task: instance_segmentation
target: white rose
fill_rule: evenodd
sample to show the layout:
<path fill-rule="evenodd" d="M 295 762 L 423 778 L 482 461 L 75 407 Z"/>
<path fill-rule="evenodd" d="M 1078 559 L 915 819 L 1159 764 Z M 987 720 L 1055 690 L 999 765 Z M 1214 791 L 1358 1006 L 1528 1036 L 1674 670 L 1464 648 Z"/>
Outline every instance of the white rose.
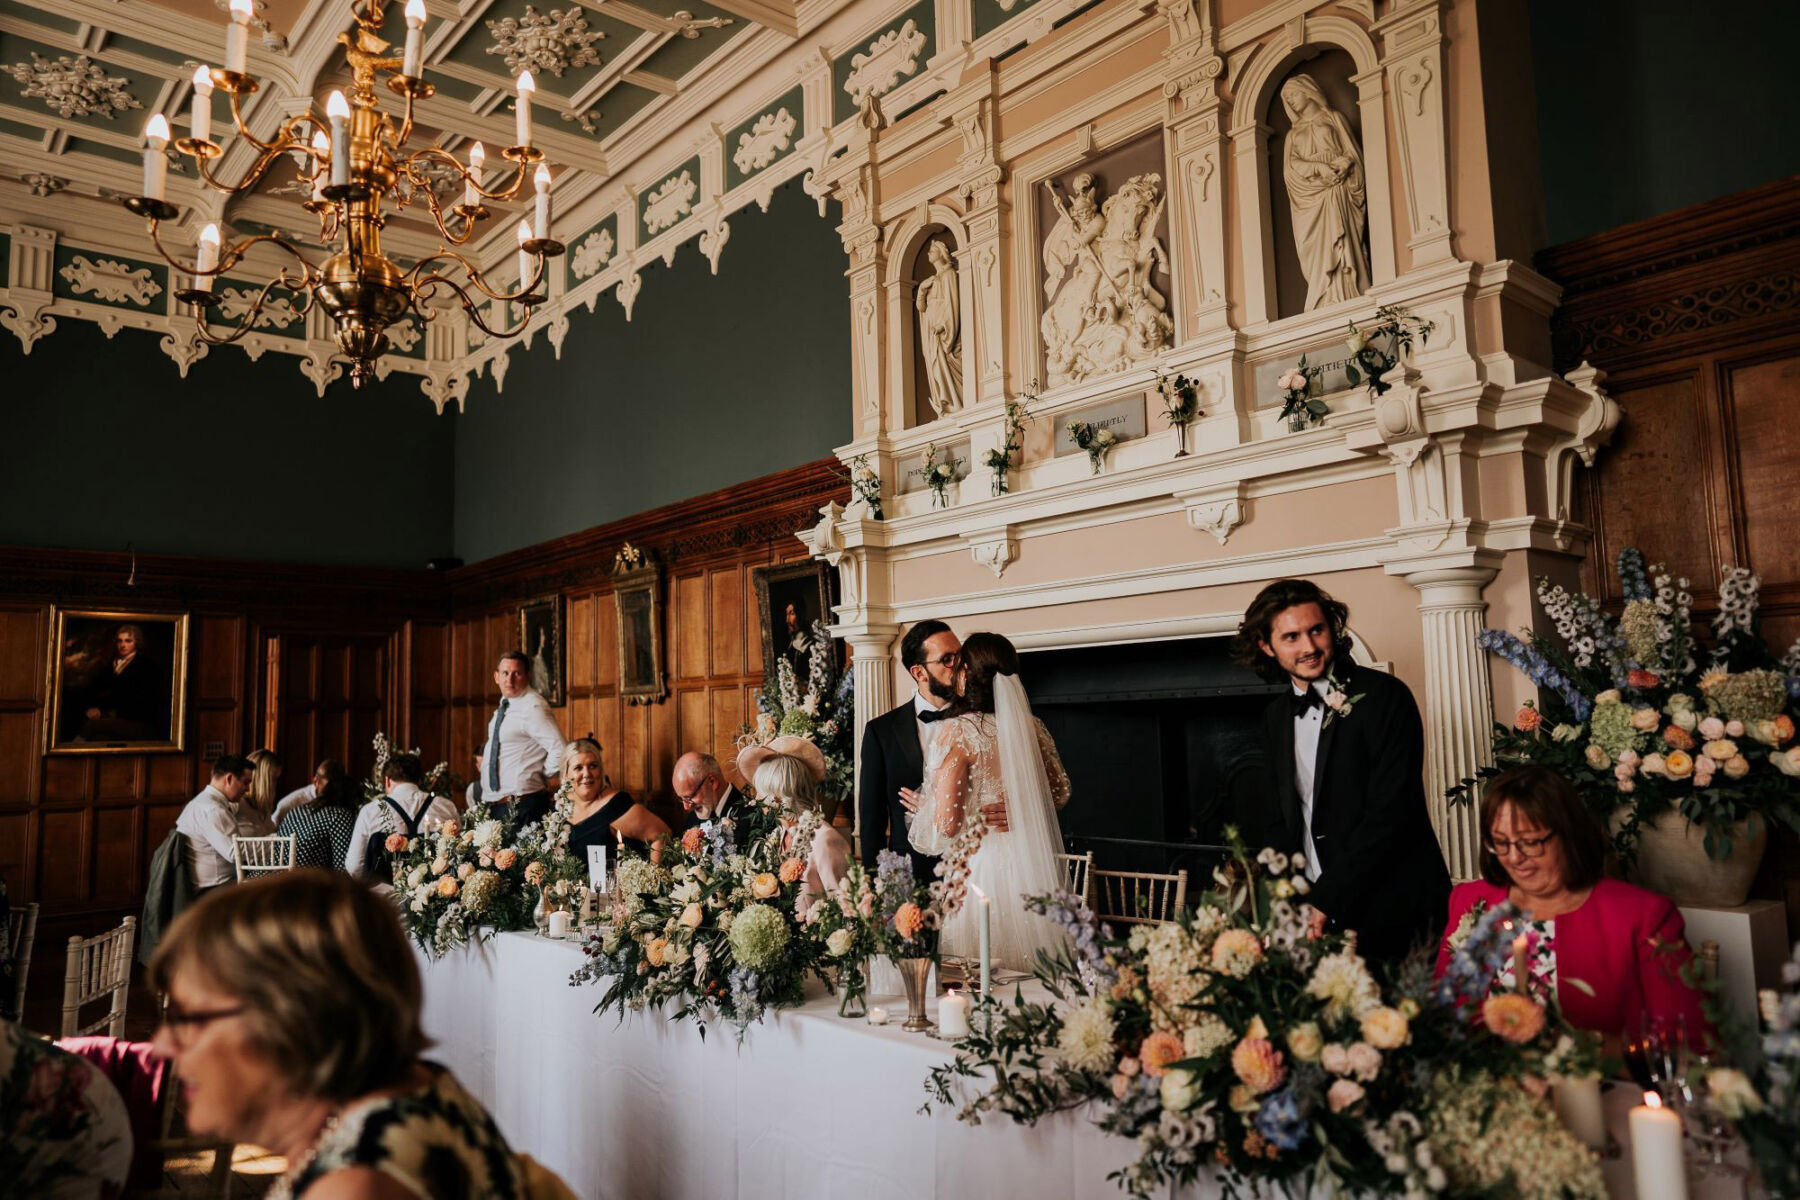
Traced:
<path fill-rule="evenodd" d="M 1172 1069 L 1163 1076 L 1160 1089 L 1160 1099 L 1164 1108 L 1184 1113 L 1193 1106 L 1199 1097 L 1199 1080 L 1195 1073 L 1186 1069 Z"/>
<path fill-rule="evenodd" d="M 1574 741 L 1580 736 L 1583 728 L 1579 725 L 1572 725 L 1564 723 L 1555 726 L 1551 735 L 1553 741 L 1564 744 Z"/>
<path fill-rule="evenodd" d="M 1116 443 L 1117 439 L 1116 435 L 1109 429 L 1101 429 L 1096 436 L 1096 443 L 1103 446 L 1110 446 Z"/>
<path fill-rule="evenodd" d="M 850 949 L 854 938 L 852 931 L 846 928 L 840 928 L 829 935 L 826 941 L 826 948 L 831 955 L 838 957 L 845 955 Z"/>
<path fill-rule="evenodd" d="M 1352 354 L 1360 354 L 1367 346 L 1367 335 L 1353 325 L 1350 334 L 1346 339 L 1346 345 Z"/>

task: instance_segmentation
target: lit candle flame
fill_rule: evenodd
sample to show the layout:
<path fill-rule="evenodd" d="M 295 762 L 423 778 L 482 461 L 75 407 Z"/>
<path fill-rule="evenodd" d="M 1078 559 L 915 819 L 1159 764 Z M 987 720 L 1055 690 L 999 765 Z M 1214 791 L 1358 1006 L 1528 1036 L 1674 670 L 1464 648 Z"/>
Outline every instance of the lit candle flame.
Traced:
<path fill-rule="evenodd" d="M 326 107 L 328 117 L 335 119 L 347 119 L 350 115 L 350 108 L 342 90 L 334 90 L 328 98 Z"/>
<path fill-rule="evenodd" d="M 144 136 L 148 142 L 160 150 L 169 140 L 171 135 L 169 123 L 163 114 L 159 113 L 153 114 L 147 123 Z"/>
<path fill-rule="evenodd" d="M 533 178 L 536 190 L 541 192 L 547 190 L 551 183 L 552 175 L 547 165 L 539 163 Z"/>
<path fill-rule="evenodd" d="M 231 0 L 229 4 L 231 19 L 240 24 L 248 23 L 253 14 L 253 0 Z"/>
<path fill-rule="evenodd" d="M 525 70 L 519 75 L 517 83 L 517 91 L 522 94 L 529 94 L 535 92 L 535 81 L 530 70 Z"/>
<path fill-rule="evenodd" d="M 517 240 L 521 247 L 532 239 L 532 232 L 527 221 L 522 219 L 519 223 L 517 231 Z"/>
<path fill-rule="evenodd" d="M 193 85 L 196 92 L 202 96 L 209 96 L 213 90 L 213 84 L 210 69 L 207 65 L 203 64 L 196 67 L 193 77 Z"/>
<path fill-rule="evenodd" d="M 415 28 L 423 25 L 427 18 L 427 10 L 423 0 L 409 0 L 405 8 L 405 19 L 408 26 Z"/>

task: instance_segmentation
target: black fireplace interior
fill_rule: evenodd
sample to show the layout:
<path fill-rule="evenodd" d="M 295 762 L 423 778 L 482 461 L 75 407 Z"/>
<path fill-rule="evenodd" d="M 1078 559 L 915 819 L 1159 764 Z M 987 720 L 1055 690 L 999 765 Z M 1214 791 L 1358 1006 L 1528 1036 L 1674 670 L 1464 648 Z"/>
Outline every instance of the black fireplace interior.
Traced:
<path fill-rule="evenodd" d="M 1237 824 L 1248 836 L 1263 826 L 1274 790 L 1260 735 L 1262 710 L 1280 690 L 1230 659 L 1228 637 L 1198 638 L 1022 652 L 1022 676 L 1036 713 L 1054 737 L 1072 785 L 1072 800 L 1060 819 L 1068 850 L 1092 853 L 1098 869 L 1165 872 L 1187 868 L 1191 887 L 1204 887 L 1228 824 Z"/>

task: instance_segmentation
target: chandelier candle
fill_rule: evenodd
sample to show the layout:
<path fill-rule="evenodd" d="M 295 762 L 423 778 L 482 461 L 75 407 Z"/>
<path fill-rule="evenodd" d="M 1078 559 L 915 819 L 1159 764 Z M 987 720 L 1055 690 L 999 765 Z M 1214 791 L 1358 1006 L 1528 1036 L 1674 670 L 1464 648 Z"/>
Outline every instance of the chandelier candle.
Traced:
<path fill-rule="evenodd" d="M 550 193 L 551 175 L 548 166 L 540 163 L 534 175 L 535 197 L 535 238 L 542 240 L 548 239 L 550 218 Z"/>
<path fill-rule="evenodd" d="M 408 32 L 405 39 L 402 72 L 408 78 L 419 78 L 422 73 L 422 51 L 423 29 L 427 15 L 424 0 L 409 0 L 405 9 L 405 18 Z"/>
<path fill-rule="evenodd" d="M 328 99 L 327 110 L 331 131 L 330 144 L 331 186 L 342 186 L 349 183 L 350 154 L 348 123 L 350 114 L 349 105 L 341 91 L 333 91 Z"/>
<path fill-rule="evenodd" d="M 470 150 L 468 170 L 465 182 L 463 205 L 471 209 L 478 207 L 480 203 L 480 197 L 477 189 L 483 170 L 486 150 L 480 141 L 476 141 Z"/>
<path fill-rule="evenodd" d="M 330 143 L 324 131 L 315 131 L 311 143 L 317 156 L 312 167 L 311 198 L 313 202 L 323 203 L 323 190 L 327 183 L 330 157 Z"/>
<path fill-rule="evenodd" d="M 225 67 L 227 71 L 242 74 L 246 72 L 249 23 L 253 9 L 252 0 L 230 0 L 230 24 L 228 28 Z"/>
<path fill-rule="evenodd" d="M 192 139 L 196 142 L 209 142 L 211 133 L 213 84 L 209 67 L 203 64 L 196 68 L 193 78 L 193 97 L 190 122 Z"/>
<path fill-rule="evenodd" d="M 531 72 L 527 70 L 521 73 L 517 82 L 516 119 L 516 135 L 517 145 L 528 148 L 532 143 L 532 121 L 530 108 L 532 95 L 535 90 L 535 82 Z"/>
<path fill-rule="evenodd" d="M 163 153 L 170 139 L 170 128 L 167 120 L 162 113 L 155 113 L 148 121 L 145 129 L 146 149 L 144 153 L 143 195 L 152 200 L 160 201 L 165 200 L 167 163 Z"/>
<path fill-rule="evenodd" d="M 194 291 L 212 291 L 213 279 L 212 273 L 218 266 L 220 246 L 220 232 L 217 223 L 207 223 L 199 237 L 196 269 L 193 280 Z"/>
<path fill-rule="evenodd" d="M 532 278 L 533 255 L 525 246 L 531 239 L 531 230 L 527 222 L 521 219 L 518 226 L 517 235 L 518 244 L 519 288 L 521 292 L 527 291 Z"/>

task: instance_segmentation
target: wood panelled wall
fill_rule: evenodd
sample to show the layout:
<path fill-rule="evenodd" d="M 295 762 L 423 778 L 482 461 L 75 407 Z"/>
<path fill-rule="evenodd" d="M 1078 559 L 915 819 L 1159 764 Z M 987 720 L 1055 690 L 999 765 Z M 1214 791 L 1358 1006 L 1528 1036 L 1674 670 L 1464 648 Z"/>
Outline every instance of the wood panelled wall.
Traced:
<path fill-rule="evenodd" d="M 1800 635 L 1800 427 L 1800 182 L 1799 176 L 1555 248 L 1541 256 L 1540 267 L 1566 289 L 1554 330 L 1560 370 L 1587 360 L 1609 373 L 1604 385 L 1621 404 L 1625 420 L 1592 471 L 1579 473 L 1578 517 L 1595 529 L 1595 541 L 1584 568 L 1584 585 L 1616 606 L 1621 601 L 1614 563 L 1621 548 L 1633 545 L 1692 581 L 1698 612 L 1711 616 L 1720 572 L 1727 566 L 1750 567 L 1762 576 L 1763 633 L 1782 650 Z M 1787 900 L 1792 928 L 1800 929 L 1800 843 L 1788 834 L 1770 845 L 1758 894 Z"/>
<path fill-rule="evenodd" d="M 273 741 L 284 756 L 289 787 L 305 781 L 318 757 L 340 757 L 358 772 L 371 767 L 370 738 L 376 728 L 393 728 L 408 715 L 397 706 L 393 667 L 415 605 L 442 606 L 444 580 L 423 572 L 350 570 L 141 556 L 135 562 L 123 555 L 0 548 L 0 865 L 15 903 L 41 902 L 40 948 L 71 932 L 90 932 L 140 909 L 149 858 L 208 774 L 204 753 L 210 744 L 239 753 Z M 51 607 L 190 612 L 187 747 L 182 753 L 43 755 Z M 266 699 L 272 665 L 279 685 L 273 713 Z"/>
<path fill-rule="evenodd" d="M 817 522 L 819 507 L 848 493 L 830 459 L 460 569 L 450 575 L 451 620 L 441 628 L 415 623 L 411 659 L 415 735 L 431 755 L 441 751 L 464 775 L 470 771 L 498 697 L 492 676 L 499 654 L 518 645 L 517 608 L 522 601 L 558 593 L 566 599 L 567 703 L 555 711 L 566 735 L 595 734 L 604 749 L 607 772 L 616 784 L 668 811 L 673 802 L 669 779 L 676 756 L 693 748 L 728 756 L 739 727 L 754 713 L 754 695 L 762 680 L 761 628 L 751 574 L 755 567 L 805 557 L 795 533 Z M 660 704 L 628 705 L 617 695 L 617 630 L 610 575 L 615 554 L 626 541 L 650 552 L 662 568 L 664 668 L 669 694 Z"/>

